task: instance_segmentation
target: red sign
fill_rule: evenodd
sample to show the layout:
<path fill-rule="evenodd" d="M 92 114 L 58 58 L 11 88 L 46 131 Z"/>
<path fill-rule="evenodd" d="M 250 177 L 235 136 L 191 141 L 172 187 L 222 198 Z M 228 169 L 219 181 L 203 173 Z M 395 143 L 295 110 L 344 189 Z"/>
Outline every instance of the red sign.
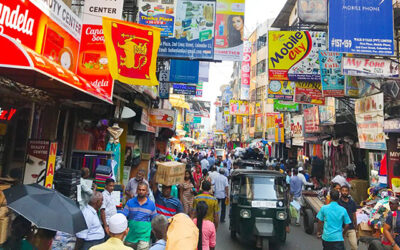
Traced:
<path fill-rule="evenodd" d="M 12 117 L 13 117 L 16 112 L 16 109 L 12 108 L 8 109 L 4 109 L 0 108 L 0 120 L 10 121 Z"/>
<path fill-rule="evenodd" d="M 315 133 L 320 131 L 319 126 L 319 111 L 318 106 L 316 106 L 306 109 L 305 108 L 303 112 L 304 114 L 304 122 L 305 132 L 308 133 Z"/>
<path fill-rule="evenodd" d="M 296 85 L 295 92 L 294 102 L 299 103 L 309 104 L 320 105 L 325 105 L 325 99 L 323 95 L 322 94 L 322 86 L 321 82 L 296 82 L 295 85 Z"/>

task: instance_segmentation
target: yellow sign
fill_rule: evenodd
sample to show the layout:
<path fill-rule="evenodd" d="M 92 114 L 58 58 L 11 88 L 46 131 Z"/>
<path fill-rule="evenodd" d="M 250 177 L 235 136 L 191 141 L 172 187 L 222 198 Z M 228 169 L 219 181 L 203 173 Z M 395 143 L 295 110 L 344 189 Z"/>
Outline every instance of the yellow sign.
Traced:
<path fill-rule="evenodd" d="M 243 121 L 243 116 L 236 116 L 236 124 L 238 124 L 242 125 Z"/>
<path fill-rule="evenodd" d="M 46 173 L 45 186 L 47 188 L 52 188 L 53 184 L 55 169 L 55 164 L 57 152 L 57 142 L 52 142 L 50 145 L 49 157 L 48 157 Z"/>
<path fill-rule="evenodd" d="M 267 126 L 266 124 L 267 130 L 267 137 L 268 141 L 275 142 L 284 142 L 284 121 L 283 114 L 279 113 L 267 113 Z"/>

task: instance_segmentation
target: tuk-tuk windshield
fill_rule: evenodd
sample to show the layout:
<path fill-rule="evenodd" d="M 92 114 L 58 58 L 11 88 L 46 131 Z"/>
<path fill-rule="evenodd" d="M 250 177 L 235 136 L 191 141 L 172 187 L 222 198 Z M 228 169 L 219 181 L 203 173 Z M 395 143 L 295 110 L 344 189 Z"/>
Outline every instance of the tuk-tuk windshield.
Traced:
<path fill-rule="evenodd" d="M 278 183 L 276 178 L 268 177 L 252 177 L 247 176 L 243 177 L 241 185 L 240 196 L 244 196 L 248 199 L 253 200 L 271 200 L 284 199 L 284 187 Z"/>

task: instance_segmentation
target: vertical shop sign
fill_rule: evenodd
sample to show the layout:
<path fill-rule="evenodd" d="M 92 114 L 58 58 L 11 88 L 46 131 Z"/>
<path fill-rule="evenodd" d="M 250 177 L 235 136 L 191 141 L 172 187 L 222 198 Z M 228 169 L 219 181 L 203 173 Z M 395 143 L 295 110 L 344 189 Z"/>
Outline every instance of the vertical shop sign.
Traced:
<path fill-rule="evenodd" d="M 292 145 L 297 146 L 301 146 L 301 148 L 304 144 L 304 119 L 302 115 L 296 115 L 298 116 L 293 116 L 291 119 L 290 128 L 291 134 L 293 138 L 292 143 Z"/>
<path fill-rule="evenodd" d="M 169 99 L 170 84 L 166 82 L 161 82 L 160 80 L 159 85 L 159 95 L 160 99 Z"/>
<path fill-rule="evenodd" d="M 296 86 L 295 93 L 294 102 L 298 103 L 309 104 L 320 105 L 324 105 L 325 103 L 325 99 L 322 94 L 322 86 L 321 82 L 295 82 Z"/>
<path fill-rule="evenodd" d="M 328 125 L 335 125 L 336 123 L 336 113 L 335 98 L 331 97 L 327 97 L 326 100 L 326 105 L 323 105 L 319 106 L 319 112 L 320 124 L 321 126 Z"/>
<path fill-rule="evenodd" d="M 318 106 L 316 106 L 306 109 L 303 110 L 304 116 L 304 123 L 305 133 L 316 133 L 320 131 L 319 124 L 319 111 Z"/>
<path fill-rule="evenodd" d="M 243 51 L 243 58 L 241 68 L 241 99 L 244 100 L 249 100 L 250 81 L 251 63 L 251 45 L 250 41 L 246 41 L 244 42 Z"/>
<path fill-rule="evenodd" d="M 37 177 L 38 179 L 39 174 L 42 170 L 46 169 L 49 153 L 50 146 L 50 142 L 46 140 L 29 140 L 27 147 L 27 152 L 25 168 L 24 175 L 23 184 L 29 184 L 36 183 Z"/>
<path fill-rule="evenodd" d="M 215 35 L 214 56 L 215 60 L 232 61 L 240 61 L 242 57 L 243 46 L 244 36 L 244 20 L 245 4 L 245 0 L 217 0 L 216 14 Z"/>
<path fill-rule="evenodd" d="M 397 194 L 400 193 L 400 137 L 398 133 L 391 133 L 389 137 L 388 144 L 387 158 L 388 162 L 388 184 L 391 189 Z"/>
<path fill-rule="evenodd" d="M 147 25 L 152 26 L 163 29 L 161 32 L 161 37 L 174 37 L 174 28 L 175 14 L 177 10 L 176 7 L 176 0 L 169 1 L 161 0 L 150 1 L 144 0 L 139 0 L 138 3 L 139 21 L 138 19 L 139 24 Z"/>
<path fill-rule="evenodd" d="M 47 164 L 46 174 L 45 183 L 45 187 L 51 189 L 53 185 L 54 176 L 55 172 L 55 165 L 57 153 L 57 142 L 52 142 L 50 145 L 50 149 Z"/>
<path fill-rule="evenodd" d="M 283 114 L 279 113 L 268 113 L 266 114 L 267 126 L 266 124 L 267 137 L 268 141 L 275 142 L 279 142 L 283 143 L 284 141 L 284 123 Z"/>
<path fill-rule="evenodd" d="M 321 71 L 321 79 L 323 95 L 326 97 L 340 97 L 344 96 L 344 77 L 341 72 L 342 58 L 342 54 L 340 53 L 327 51 L 319 51 L 319 60 Z"/>

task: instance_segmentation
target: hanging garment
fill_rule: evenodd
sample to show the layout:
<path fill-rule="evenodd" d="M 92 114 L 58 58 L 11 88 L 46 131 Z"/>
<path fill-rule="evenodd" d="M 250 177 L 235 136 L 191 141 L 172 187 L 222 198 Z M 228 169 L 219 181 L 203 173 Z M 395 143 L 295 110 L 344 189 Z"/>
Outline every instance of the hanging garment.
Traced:
<path fill-rule="evenodd" d="M 118 183 L 119 179 L 119 173 L 120 163 L 121 149 L 121 145 L 120 143 L 116 144 L 108 142 L 110 143 L 107 144 L 106 151 L 110 151 L 114 153 L 114 160 L 116 163 L 114 167 L 113 168 L 114 177 Z"/>

